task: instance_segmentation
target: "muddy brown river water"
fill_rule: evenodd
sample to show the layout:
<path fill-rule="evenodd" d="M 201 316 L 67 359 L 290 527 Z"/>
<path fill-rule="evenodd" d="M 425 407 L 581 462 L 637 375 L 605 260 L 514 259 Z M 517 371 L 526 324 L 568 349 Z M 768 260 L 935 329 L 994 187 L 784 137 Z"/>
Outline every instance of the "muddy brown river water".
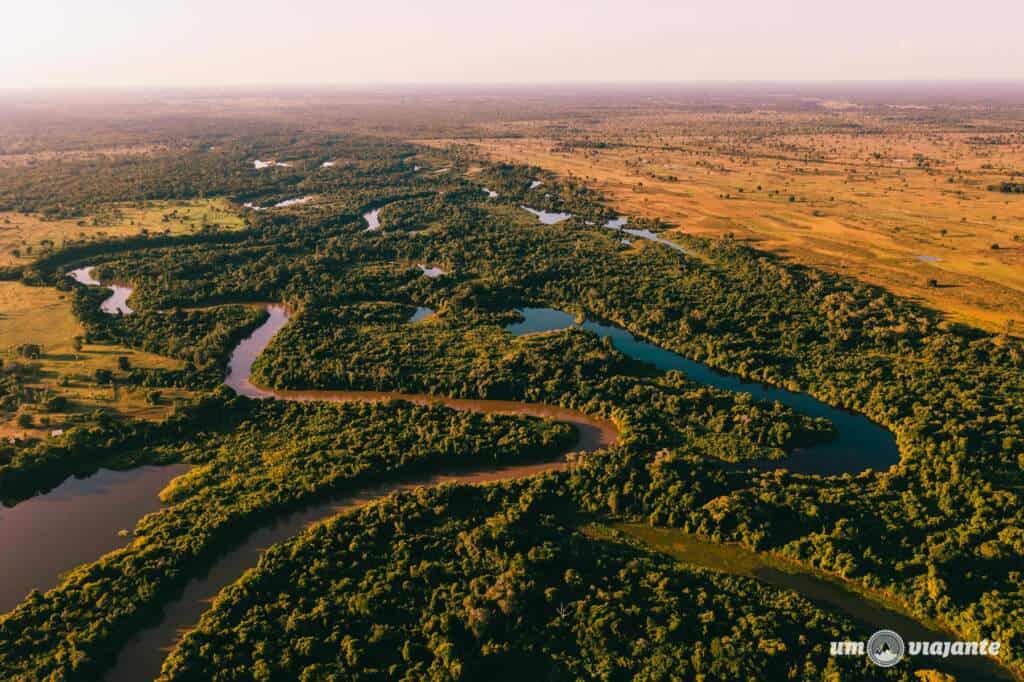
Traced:
<path fill-rule="evenodd" d="M 483 483 L 520 478 L 565 469 L 568 465 L 563 452 L 547 462 L 444 472 L 401 479 L 313 505 L 278 518 L 275 522 L 251 534 L 242 544 L 226 551 L 204 574 L 189 581 L 181 595 L 165 606 L 161 620 L 126 642 L 116 662 L 104 677 L 109 682 L 135 682 L 158 676 L 163 659 L 186 629 L 193 626 L 218 592 L 252 566 L 267 547 L 295 536 L 309 525 L 398 491 L 448 483 Z M 614 445 L 619 440 L 615 424 L 570 409 L 522 402 L 458 399 L 429 395 L 385 392 L 310 390 L 273 390 L 252 384 L 251 373 L 255 360 L 288 321 L 288 311 L 281 305 L 269 304 L 267 321 L 240 343 L 231 356 L 225 384 L 241 395 L 256 399 L 341 402 L 403 400 L 418 404 L 439 404 L 458 410 L 554 419 L 574 425 L 579 436 L 574 451 L 588 452 Z M 653 346 L 614 326 L 585 321 L 584 328 L 611 339 L 619 351 L 665 370 L 680 369 L 699 382 L 751 393 L 760 398 L 784 402 L 801 411 L 831 418 L 849 439 L 838 449 L 833 445 L 816 453 L 828 461 L 821 474 L 889 467 L 899 459 L 892 435 L 860 416 L 828 406 L 808 396 L 747 383 Z M 106 524 L 130 526 L 143 512 L 160 507 L 155 493 L 186 466 L 97 474 L 97 502 L 126 513 Z M 865 623 L 885 623 L 894 615 L 871 601 L 848 592 L 841 599 L 823 598 L 821 583 L 763 569 L 755 577 L 776 586 L 794 590 L 818 602 L 824 602 Z M 514 335 L 551 331 L 573 325 L 567 314 L 549 309 L 524 309 L 524 322 L 509 328 Z M 77 480 L 62 494 L 59 489 L 36 500 L 38 509 L 26 505 L 22 513 L 26 519 L 37 515 L 41 524 L 56 531 L 54 520 L 74 511 L 60 511 L 60 497 L 88 484 Z M 69 568 L 103 553 L 94 545 L 66 557 L 60 565 Z M 86 267 L 71 275 L 84 284 L 99 285 Z M 132 501 L 115 493 L 124 476 L 125 490 L 132 489 Z M 993 679 L 993 666 L 987 665 L 975 671 L 983 675 L 977 679 Z M 130 309 L 104 305 L 105 313 L 131 313 Z M 430 316 L 430 310 L 421 308 L 410 322 Z M 132 289 L 119 287 L 126 290 L 119 302 L 126 301 Z M 376 216 L 366 218 L 373 230 Z M 898 624 L 908 628 L 912 618 Z"/>

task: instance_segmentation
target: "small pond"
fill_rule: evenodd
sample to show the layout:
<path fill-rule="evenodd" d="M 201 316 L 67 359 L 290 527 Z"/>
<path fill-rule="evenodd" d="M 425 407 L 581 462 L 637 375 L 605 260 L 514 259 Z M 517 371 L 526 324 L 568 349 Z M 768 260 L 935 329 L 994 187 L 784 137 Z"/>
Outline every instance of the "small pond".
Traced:
<path fill-rule="evenodd" d="M 541 210 L 537 210 L 523 205 L 522 208 L 536 216 L 540 222 L 546 225 L 553 225 L 566 220 L 572 217 L 572 214 L 568 213 L 549 212 Z"/>

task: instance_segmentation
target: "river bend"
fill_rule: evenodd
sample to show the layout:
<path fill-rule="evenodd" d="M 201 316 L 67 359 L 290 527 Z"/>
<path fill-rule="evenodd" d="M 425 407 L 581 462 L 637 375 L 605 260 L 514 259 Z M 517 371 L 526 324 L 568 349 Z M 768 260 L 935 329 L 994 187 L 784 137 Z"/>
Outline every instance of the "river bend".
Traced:
<path fill-rule="evenodd" d="M 519 478 L 567 468 L 567 458 L 562 455 L 550 461 L 525 465 L 494 466 L 408 477 L 294 511 L 250 535 L 243 543 L 220 557 L 207 573 L 189 581 L 180 597 L 165 605 L 160 622 L 136 634 L 123 647 L 114 667 L 105 675 L 106 682 L 132 682 L 157 676 L 167 651 L 178 641 L 182 630 L 193 626 L 215 595 L 253 565 L 267 546 L 292 538 L 309 525 L 393 493 L 425 485 L 449 483 L 482 483 Z M 807 414 L 830 418 L 840 432 L 839 445 L 826 444 L 792 454 L 784 463 L 770 465 L 800 469 L 800 457 L 807 458 L 814 473 L 849 473 L 872 467 L 884 468 L 899 460 L 892 434 L 859 415 L 828 406 L 807 395 L 747 382 L 642 341 L 622 328 L 586 320 L 581 327 L 609 339 L 620 352 L 664 370 L 681 370 L 696 382 L 751 394 L 760 399 L 777 400 Z M 589 452 L 617 444 L 619 432 L 613 423 L 562 407 L 513 401 L 473 400 L 430 395 L 387 392 L 319 390 L 272 390 L 252 383 L 252 364 L 290 318 L 285 306 L 270 303 L 267 320 L 234 349 L 224 384 L 239 394 L 254 399 L 339 402 L 403 400 L 422 405 L 438 403 L 457 410 L 548 418 L 572 424 L 579 435 L 574 451 Z M 525 319 L 507 329 L 514 335 L 553 332 L 576 324 L 570 315 L 553 309 L 527 308 L 520 311 Z M 93 286 L 100 285 L 86 267 L 71 274 L 80 282 Z M 409 322 L 428 317 L 433 312 L 421 307 Z M 104 305 L 104 312 L 118 314 L 118 305 Z M 372 230 L 378 225 L 375 216 L 366 216 Z M 119 287 L 125 291 L 121 304 L 131 295 L 131 288 Z"/>

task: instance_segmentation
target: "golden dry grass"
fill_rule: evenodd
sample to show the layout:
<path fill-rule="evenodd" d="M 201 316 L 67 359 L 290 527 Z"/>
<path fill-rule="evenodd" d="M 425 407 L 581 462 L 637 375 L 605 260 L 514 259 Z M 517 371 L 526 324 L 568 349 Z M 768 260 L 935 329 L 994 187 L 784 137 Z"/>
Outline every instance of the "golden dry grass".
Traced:
<path fill-rule="evenodd" d="M 563 175 L 582 177 L 607 195 L 624 214 L 664 219 L 690 234 L 716 236 L 731 233 L 763 249 L 812 266 L 851 275 L 947 313 L 953 319 L 996 331 L 1024 332 L 1024 196 L 989 191 L 988 186 L 1007 179 L 1014 169 L 1024 169 L 1024 136 L 980 136 L 949 124 L 922 128 L 880 121 L 865 114 L 843 114 L 859 125 L 856 132 L 837 132 L 836 124 L 821 121 L 821 114 L 752 114 L 680 114 L 604 117 L 569 134 L 547 122 L 523 122 L 491 127 L 493 134 L 514 131 L 524 137 L 474 140 L 428 140 L 428 144 L 470 143 L 491 160 L 534 164 Z M 579 143 L 583 140 L 610 142 L 605 149 Z"/>
<path fill-rule="evenodd" d="M 21 408 L 35 414 L 37 428 L 28 430 L 19 427 L 15 422 L 16 414 L 0 413 L 0 436 L 41 435 L 49 430 L 65 427 L 69 416 L 101 408 L 120 416 L 147 419 L 161 419 L 170 411 L 173 399 L 187 396 L 183 391 L 165 390 L 165 402 L 158 406 L 148 405 L 145 399 L 145 391 L 120 387 L 116 391 L 110 387 L 98 385 L 94 379 L 95 369 L 107 369 L 119 376 L 118 357 L 126 356 L 133 367 L 148 368 L 175 368 L 181 365 L 175 360 L 119 346 L 86 344 L 79 353 L 73 349 L 73 338 L 84 333 L 72 311 L 69 295 L 50 288 L 29 287 L 17 282 L 0 282 L 0 353 L 7 368 L 15 364 L 38 366 L 38 371 L 26 384 L 68 397 L 69 405 L 66 411 L 42 414 L 35 409 Z M 37 360 L 27 360 L 19 356 L 15 350 L 19 344 L 40 344 L 43 355 Z M 50 424 L 42 425 L 37 417 L 46 417 Z"/>
<path fill-rule="evenodd" d="M 67 242 L 84 239 L 97 240 L 140 234 L 144 231 L 155 233 L 185 234 L 201 230 L 205 224 L 218 226 L 222 229 L 234 230 L 244 226 L 244 220 L 226 199 L 218 198 L 190 201 L 152 201 L 138 206 L 131 204 L 114 205 L 96 215 L 74 220 L 44 220 L 36 215 L 11 212 L 0 212 L 0 266 L 27 264 L 47 247 L 59 247 Z"/>

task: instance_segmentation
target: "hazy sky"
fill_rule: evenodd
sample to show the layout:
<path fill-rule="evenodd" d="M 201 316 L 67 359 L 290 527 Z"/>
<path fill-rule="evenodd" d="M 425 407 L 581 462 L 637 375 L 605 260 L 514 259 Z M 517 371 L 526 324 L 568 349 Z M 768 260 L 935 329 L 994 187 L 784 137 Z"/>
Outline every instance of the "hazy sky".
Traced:
<path fill-rule="evenodd" d="M 370 83 L 759 80 L 1024 79 L 1024 0 L 860 0 L 852 3 L 833 0 L 520 0 L 500 3 L 463 0 L 162 0 L 7 0 L 0 12 L 5 27 L 0 38 L 0 88 L 165 85 L 348 84 Z"/>

